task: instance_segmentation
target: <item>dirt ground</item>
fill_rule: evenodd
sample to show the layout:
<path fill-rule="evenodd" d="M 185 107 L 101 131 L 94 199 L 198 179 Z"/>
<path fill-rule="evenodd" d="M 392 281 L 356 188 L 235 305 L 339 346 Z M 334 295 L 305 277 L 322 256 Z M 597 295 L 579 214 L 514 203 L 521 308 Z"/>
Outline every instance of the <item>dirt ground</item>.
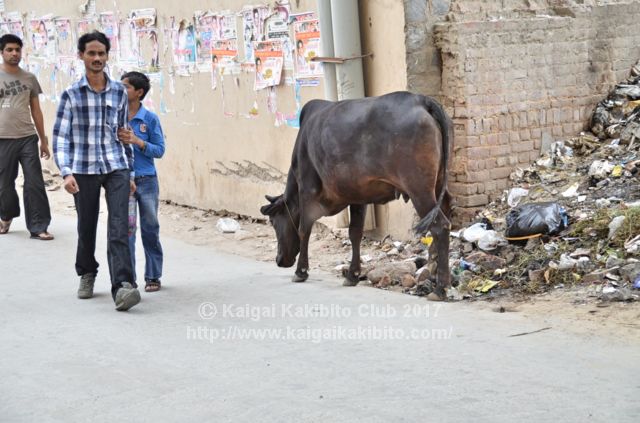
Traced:
<path fill-rule="evenodd" d="M 605 333 L 626 342 L 640 341 L 640 303 L 600 302 L 583 288 L 561 288 L 543 294 L 524 297 L 515 297 L 507 294 L 499 297 L 481 297 L 477 299 L 459 301 L 460 306 L 491 310 L 497 312 L 516 312 L 544 318 L 550 328 L 561 327 L 574 332 L 597 336 Z M 208 245 L 222 252 L 275 264 L 276 242 L 274 231 L 267 222 L 247 218 L 223 211 L 209 211 L 163 202 L 160 207 L 161 236 L 170 236 L 194 245 Z M 337 285 L 343 284 L 338 267 L 350 260 L 350 247 L 346 230 L 333 230 L 318 224 L 314 229 L 310 246 L 310 273 L 320 270 L 333 274 Z M 75 215 L 72 196 L 63 191 L 59 177 L 46 176 L 47 189 L 54 219 L 56 214 Z M 235 233 L 221 233 L 215 226 L 220 217 L 232 217 L 241 224 L 241 230 Z M 379 242 L 364 239 L 361 255 L 372 257 L 371 265 L 379 255 Z M 401 295 L 402 287 L 391 287 Z M 106 206 L 100 213 L 106 213 Z M 365 281 L 360 284 L 371 285 Z"/>

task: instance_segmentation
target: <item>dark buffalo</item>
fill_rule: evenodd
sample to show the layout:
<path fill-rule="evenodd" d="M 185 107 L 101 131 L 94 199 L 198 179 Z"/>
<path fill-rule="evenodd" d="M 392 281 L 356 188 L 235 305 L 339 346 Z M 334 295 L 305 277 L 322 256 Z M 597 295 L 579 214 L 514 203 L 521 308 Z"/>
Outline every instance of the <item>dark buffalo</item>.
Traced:
<path fill-rule="evenodd" d="M 450 217 L 450 198 L 447 188 L 447 165 L 453 141 L 452 122 L 439 104 L 431 98 L 406 92 L 396 92 L 378 97 L 333 102 L 313 99 L 303 107 L 300 117 L 301 124 L 293 152 L 291 165 L 284 194 L 274 197 L 266 196 L 269 203 L 261 208 L 261 214 L 268 215 L 276 233 L 278 242 L 277 265 L 281 267 L 291 267 L 300 253 L 294 281 L 301 282 L 308 278 L 308 244 L 313 223 L 321 217 L 334 215 L 349 206 L 351 218 L 349 234 L 352 245 L 352 259 L 343 285 L 352 286 L 358 283 L 361 269 L 360 248 L 367 203 L 382 204 L 403 196 L 405 202 L 410 199 L 421 219 L 414 229 L 420 234 L 430 230 L 434 238 L 430 253 L 431 257 L 437 256 L 437 283 L 430 299 L 443 299 L 450 280 L 448 260 Z"/>

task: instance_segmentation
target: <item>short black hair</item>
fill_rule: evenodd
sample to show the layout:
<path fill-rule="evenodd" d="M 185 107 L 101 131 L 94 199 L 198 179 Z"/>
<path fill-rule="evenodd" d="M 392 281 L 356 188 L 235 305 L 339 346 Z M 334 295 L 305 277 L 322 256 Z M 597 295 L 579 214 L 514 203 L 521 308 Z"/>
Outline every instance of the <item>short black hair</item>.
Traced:
<path fill-rule="evenodd" d="M 6 34 L 0 37 L 0 51 L 3 51 L 7 44 L 13 43 L 18 44 L 22 49 L 23 45 L 23 42 L 20 37 L 17 36 L 13 34 Z"/>
<path fill-rule="evenodd" d="M 78 40 L 78 51 L 83 53 L 86 48 L 86 44 L 93 41 L 97 41 L 103 44 L 106 48 L 106 52 L 109 53 L 110 49 L 110 42 L 106 35 L 99 31 L 95 30 L 88 33 L 83 34 Z"/>
<path fill-rule="evenodd" d="M 128 79 L 129 84 L 136 90 L 143 89 L 143 94 L 139 100 L 143 100 L 150 89 L 150 81 L 148 77 L 144 74 L 140 72 L 135 71 L 131 71 L 126 73 L 121 76 L 121 80 Z"/>

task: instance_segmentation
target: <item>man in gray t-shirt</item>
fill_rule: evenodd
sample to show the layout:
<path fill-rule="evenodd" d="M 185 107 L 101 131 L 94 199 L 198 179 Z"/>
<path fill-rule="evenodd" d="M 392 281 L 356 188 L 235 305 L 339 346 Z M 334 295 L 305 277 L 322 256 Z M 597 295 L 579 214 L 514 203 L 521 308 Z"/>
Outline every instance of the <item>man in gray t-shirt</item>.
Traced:
<path fill-rule="evenodd" d="M 35 76 L 19 68 L 23 43 L 20 38 L 12 34 L 5 34 L 0 39 L 0 46 L 3 62 L 0 66 L 0 235 L 8 233 L 13 219 L 20 215 L 19 199 L 14 185 L 18 174 L 18 166 L 21 165 L 24 177 L 23 197 L 26 225 L 32 239 L 45 240 L 52 240 L 53 236 L 47 230 L 51 220 L 50 208 L 44 185 L 40 157 L 48 159 L 50 155 L 48 141 L 44 131 L 43 115 L 40 106 L 38 96 L 42 91 Z M 40 148 L 37 147 L 40 139 Z"/>

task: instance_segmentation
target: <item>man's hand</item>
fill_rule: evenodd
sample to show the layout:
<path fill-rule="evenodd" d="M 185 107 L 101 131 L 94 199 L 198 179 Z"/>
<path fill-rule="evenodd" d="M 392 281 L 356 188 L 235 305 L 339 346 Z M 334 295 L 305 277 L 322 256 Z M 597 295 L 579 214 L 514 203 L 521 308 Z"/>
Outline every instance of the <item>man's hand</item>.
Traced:
<path fill-rule="evenodd" d="M 130 182 L 130 194 L 131 196 L 135 192 L 137 188 L 134 181 L 132 179 Z"/>
<path fill-rule="evenodd" d="M 137 139 L 131 129 L 119 128 L 118 127 L 117 135 L 119 140 L 122 142 L 126 144 L 137 144 Z"/>
<path fill-rule="evenodd" d="M 50 152 L 48 144 L 48 140 L 47 137 L 43 137 L 40 141 L 40 157 L 45 159 L 49 159 L 50 157 Z"/>
<path fill-rule="evenodd" d="M 64 177 L 64 181 L 63 186 L 66 191 L 71 194 L 75 194 L 79 192 L 79 187 L 73 175 L 68 175 Z"/>

